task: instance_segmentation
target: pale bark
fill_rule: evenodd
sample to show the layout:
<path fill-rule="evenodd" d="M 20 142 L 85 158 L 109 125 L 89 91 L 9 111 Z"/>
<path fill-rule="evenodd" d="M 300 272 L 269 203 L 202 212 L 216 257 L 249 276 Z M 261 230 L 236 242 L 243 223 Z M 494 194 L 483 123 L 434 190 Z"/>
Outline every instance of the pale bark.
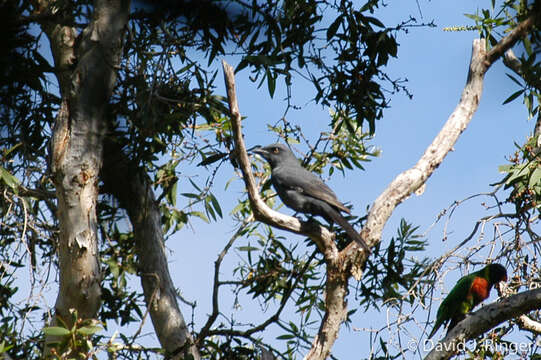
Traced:
<path fill-rule="evenodd" d="M 163 233 L 160 219 L 161 214 L 153 193 L 152 186 L 144 170 L 138 167 L 128 157 L 124 155 L 119 147 L 107 142 L 102 177 L 106 191 L 116 197 L 120 202 L 121 207 L 126 209 L 132 225 L 136 243 L 136 251 L 138 259 L 138 273 L 140 277 L 145 297 L 145 302 L 158 338 L 162 346 L 170 358 L 177 359 L 183 359 L 190 355 L 196 360 L 201 359 L 178 305 L 176 291 L 169 272 L 165 250 Z"/>
<path fill-rule="evenodd" d="M 532 320 L 531 318 L 525 315 L 520 315 L 516 320 L 517 323 L 520 329 L 525 330 L 531 332 L 535 334 L 541 334 L 541 323 L 537 321 Z"/>
<path fill-rule="evenodd" d="M 348 283 L 349 273 L 343 269 L 338 269 L 334 267 L 337 263 L 333 262 L 332 264 L 327 263 L 327 273 L 325 299 L 325 314 L 320 326 L 318 333 L 314 339 L 310 350 L 304 358 L 305 360 L 312 359 L 326 359 L 330 353 L 335 341 L 338 337 L 341 324 L 346 320 L 348 311 L 347 306 L 346 297 L 348 293 Z"/>
<path fill-rule="evenodd" d="M 44 24 L 43 28 L 50 41 L 62 97 L 62 105 L 56 120 L 51 141 L 50 167 L 58 201 L 58 219 L 60 227 L 58 243 L 59 281 L 59 291 L 55 306 L 55 314 L 70 327 L 71 323 L 70 309 L 75 309 L 79 318 L 95 318 L 100 305 L 101 287 L 101 273 L 98 258 L 98 243 L 96 209 L 99 171 L 102 163 L 102 145 L 104 133 L 103 115 L 116 80 L 115 67 L 119 65 L 124 29 L 128 20 L 129 0 L 95 1 L 94 18 L 82 35 L 80 46 L 75 48 L 75 29 L 52 23 Z M 44 9 L 51 4 L 43 0 L 40 4 Z M 47 338 L 47 342 L 55 339 Z"/>
<path fill-rule="evenodd" d="M 415 166 L 399 174 L 376 199 L 369 212 L 366 224 L 361 233 L 363 237 L 369 246 L 373 245 L 380 241 L 383 229 L 395 208 L 405 199 L 423 185 L 443 161 L 446 155 L 453 149 L 454 145 L 471 120 L 478 106 L 482 92 L 484 75 L 487 69 L 485 39 L 476 39 L 474 43 L 467 82 L 462 93 L 459 103 L 438 134 L 425 151 Z M 355 267 L 354 276 L 359 280 L 362 275 L 362 269 Z"/>
<path fill-rule="evenodd" d="M 534 310 L 541 309 L 541 289 L 534 289 L 536 290 L 527 291 L 508 297 L 504 298 L 497 302 L 486 306 L 475 312 L 468 315 L 466 319 L 456 325 L 439 344 L 435 345 L 433 349 L 425 358 L 425 360 L 442 360 L 447 359 L 457 353 L 459 349 L 464 349 L 463 345 L 468 339 L 473 339 L 498 325 L 498 324 Z"/>

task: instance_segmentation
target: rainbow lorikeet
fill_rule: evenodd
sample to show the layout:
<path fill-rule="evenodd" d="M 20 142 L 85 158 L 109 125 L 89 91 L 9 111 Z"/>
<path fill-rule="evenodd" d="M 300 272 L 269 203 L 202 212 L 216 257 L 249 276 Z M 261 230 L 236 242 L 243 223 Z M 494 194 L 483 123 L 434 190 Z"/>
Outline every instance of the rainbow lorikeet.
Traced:
<path fill-rule="evenodd" d="M 428 338 L 431 338 L 441 325 L 450 321 L 448 328 L 448 332 L 459 322 L 465 318 L 466 314 L 470 312 L 473 308 L 488 297 L 493 286 L 501 281 L 507 281 L 507 273 L 505 268 L 499 264 L 491 264 L 476 272 L 472 273 L 461 278 L 442 302 L 438 310 L 435 324 Z"/>

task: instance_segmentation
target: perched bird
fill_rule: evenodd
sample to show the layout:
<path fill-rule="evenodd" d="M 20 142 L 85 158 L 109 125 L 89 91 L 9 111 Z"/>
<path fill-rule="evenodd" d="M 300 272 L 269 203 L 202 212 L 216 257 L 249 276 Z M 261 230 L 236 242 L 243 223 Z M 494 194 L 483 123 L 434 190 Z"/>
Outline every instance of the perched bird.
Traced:
<path fill-rule="evenodd" d="M 271 170 L 271 181 L 278 195 L 284 204 L 295 211 L 308 214 L 321 216 L 330 223 L 336 223 L 344 229 L 350 239 L 356 241 L 368 254 L 370 252 L 369 248 L 359 234 L 339 212 L 350 213 L 350 210 L 339 201 L 334 193 L 319 177 L 302 167 L 299 161 L 285 144 L 276 143 L 263 147 L 259 147 L 253 150 L 253 152 L 260 155 L 270 164 Z"/>
<path fill-rule="evenodd" d="M 459 322 L 463 320 L 467 314 L 477 305 L 488 297 L 493 286 L 502 281 L 507 281 L 507 275 L 506 270 L 501 264 L 491 264 L 476 272 L 472 273 L 461 278 L 441 304 L 438 310 L 435 324 L 428 338 L 431 338 L 441 325 L 450 321 L 448 328 L 448 332 Z"/>

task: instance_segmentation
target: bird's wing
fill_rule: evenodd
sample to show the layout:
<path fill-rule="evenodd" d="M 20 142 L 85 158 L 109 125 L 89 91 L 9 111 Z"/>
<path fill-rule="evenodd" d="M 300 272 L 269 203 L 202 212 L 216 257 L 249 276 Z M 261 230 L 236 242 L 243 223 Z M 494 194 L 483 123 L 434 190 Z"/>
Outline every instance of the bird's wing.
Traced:
<path fill-rule="evenodd" d="M 472 299 L 470 290 L 475 277 L 474 273 L 461 278 L 442 302 L 438 309 L 436 322 L 433 329 L 430 334 L 429 339 L 441 325 L 458 316 L 463 316 L 465 309 L 467 313 L 471 307 L 471 303 Z"/>
<path fill-rule="evenodd" d="M 273 172 L 273 176 L 280 186 L 296 190 L 307 195 L 318 199 L 324 201 L 329 204 L 346 213 L 350 213 L 350 210 L 346 207 L 338 200 L 336 195 L 319 177 L 300 166 L 293 168 L 288 168 L 286 173 L 281 169 L 277 169 Z"/>

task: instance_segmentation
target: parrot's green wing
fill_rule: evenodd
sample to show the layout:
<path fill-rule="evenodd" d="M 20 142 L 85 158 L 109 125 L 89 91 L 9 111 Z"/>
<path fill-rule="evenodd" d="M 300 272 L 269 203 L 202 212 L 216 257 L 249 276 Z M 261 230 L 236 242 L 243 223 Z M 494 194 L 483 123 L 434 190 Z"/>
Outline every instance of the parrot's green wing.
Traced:
<path fill-rule="evenodd" d="M 477 277 L 475 273 L 464 276 L 460 279 L 440 305 L 438 310 L 435 324 L 429 336 L 430 339 L 441 325 L 453 318 L 461 314 L 465 314 L 472 308 L 470 291 L 473 281 Z"/>

